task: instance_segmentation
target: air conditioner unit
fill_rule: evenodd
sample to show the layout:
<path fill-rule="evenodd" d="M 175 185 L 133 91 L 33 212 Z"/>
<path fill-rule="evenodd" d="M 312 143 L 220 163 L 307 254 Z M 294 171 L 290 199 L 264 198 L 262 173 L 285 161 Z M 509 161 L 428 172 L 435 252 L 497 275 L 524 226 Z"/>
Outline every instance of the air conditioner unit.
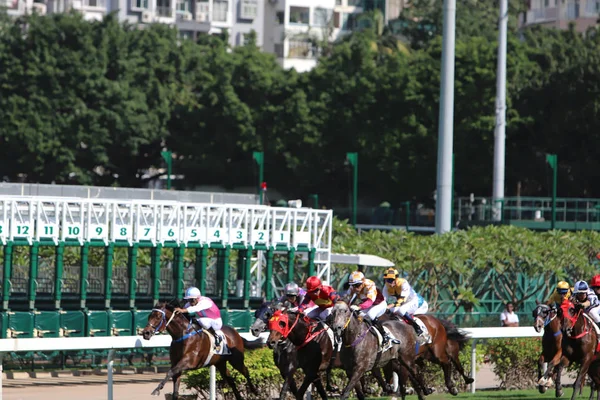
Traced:
<path fill-rule="evenodd" d="M 47 11 L 47 7 L 46 4 L 40 3 L 33 3 L 32 6 L 32 10 L 33 12 L 38 14 L 39 15 L 45 15 Z"/>
<path fill-rule="evenodd" d="M 208 22 L 208 13 L 202 12 L 200 12 L 196 14 L 196 21 L 199 22 Z"/>
<path fill-rule="evenodd" d="M 177 14 L 178 20 L 183 21 L 190 21 L 192 20 L 192 16 L 191 13 L 186 11 L 187 12 L 178 12 Z"/>
<path fill-rule="evenodd" d="M 143 11 L 141 15 L 141 19 L 143 23 L 148 23 L 152 22 L 152 16 L 151 12 L 147 11 Z"/>

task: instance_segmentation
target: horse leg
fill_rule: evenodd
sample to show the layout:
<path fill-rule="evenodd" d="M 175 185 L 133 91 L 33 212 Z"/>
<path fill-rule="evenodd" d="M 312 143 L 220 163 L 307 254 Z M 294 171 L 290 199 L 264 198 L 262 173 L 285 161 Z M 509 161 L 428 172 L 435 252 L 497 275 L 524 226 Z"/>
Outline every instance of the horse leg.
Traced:
<path fill-rule="evenodd" d="M 297 400 L 303 400 L 306 392 L 311 383 L 313 383 L 317 378 L 318 380 L 318 371 L 313 371 L 311 370 L 309 374 L 306 369 L 303 369 L 304 373 L 305 373 L 305 377 L 301 386 L 298 390 L 296 397 Z M 324 397 L 325 400 L 328 397 Z"/>
<path fill-rule="evenodd" d="M 287 373 L 288 374 L 281 373 L 283 379 L 283 383 L 282 388 L 280 392 L 279 400 L 284 400 L 286 396 L 288 388 L 292 394 L 296 396 L 298 391 L 293 377 L 296 370 L 290 368 Z"/>
<path fill-rule="evenodd" d="M 320 378 L 319 376 L 314 382 L 316 388 L 318 392 L 323 400 L 327 400 L 328 398 L 326 391 Z"/>
<path fill-rule="evenodd" d="M 241 400 L 245 399 L 241 396 L 233 378 L 232 378 L 227 369 L 226 361 L 222 359 L 219 363 L 215 365 L 218 370 L 223 378 L 229 385 L 232 389 L 234 393 L 236 400 Z"/>
<path fill-rule="evenodd" d="M 349 379 L 348 383 L 342 392 L 340 399 L 341 400 L 347 399 L 351 390 L 358 386 L 359 381 L 366 371 L 366 367 L 359 367 L 355 366 L 351 371 L 347 370 L 346 373 Z M 357 396 L 359 396 L 359 392 L 357 389 Z M 362 393 L 362 390 L 359 391 Z M 363 396 L 364 399 L 364 393 Z"/>
<path fill-rule="evenodd" d="M 459 373 L 463 378 L 466 384 L 470 384 L 474 382 L 474 380 L 472 377 L 467 375 L 460 361 L 459 355 L 460 351 L 458 345 L 454 342 L 448 342 L 448 344 L 453 343 L 455 344 L 448 346 L 449 350 L 447 354 L 452 363 Z"/>
<path fill-rule="evenodd" d="M 240 352 L 229 359 L 228 361 L 233 367 L 235 369 L 242 374 L 245 378 L 250 389 L 253 394 L 258 395 L 258 391 L 252 381 L 250 377 L 249 372 L 244 362 L 244 353 Z"/>
<path fill-rule="evenodd" d="M 547 387 L 543 384 L 542 383 L 542 376 L 543 364 L 545 363 L 545 359 L 543 353 L 539 356 L 538 360 L 537 369 L 538 373 L 537 378 L 538 376 L 538 392 L 542 394 L 546 392 Z"/>
<path fill-rule="evenodd" d="M 566 357 L 562 357 L 560 362 L 556 365 L 554 369 L 555 371 L 555 397 L 562 397 L 564 393 L 562 389 L 561 377 L 563 368 L 569 364 L 568 358 L 567 360 Z"/>
<path fill-rule="evenodd" d="M 339 390 L 340 389 L 331 384 L 331 371 L 333 368 L 335 358 L 335 354 L 331 359 L 326 371 L 326 390 L 330 392 L 335 392 Z"/>
<path fill-rule="evenodd" d="M 581 367 L 574 384 L 571 400 L 575 400 L 577 394 L 582 388 L 582 384 L 585 380 L 590 365 L 593 359 L 593 354 L 587 354 L 583 361 L 581 363 Z"/>
<path fill-rule="evenodd" d="M 167 372 L 166 377 L 161 381 L 157 387 L 152 393 L 153 396 L 157 396 L 160 394 L 160 390 L 162 390 L 169 379 L 173 379 L 174 376 L 179 376 L 188 362 L 189 361 L 185 358 L 181 360 Z M 174 383 L 175 385 L 175 380 Z"/>
<path fill-rule="evenodd" d="M 173 387 L 172 400 L 177 400 L 179 396 L 179 391 L 181 375 L 183 375 L 180 373 L 178 374 L 173 376 Z"/>
<path fill-rule="evenodd" d="M 384 393 L 388 394 L 392 391 L 390 387 L 391 385 L 388 384 L 384 378 L 381 373 L 381 369 L 379 368 L 374 368 L 371 372 L 373 376 L 376 380 L 384 392 Z M 365 391 L 365 385 L 363 382 L 363 391 Z"/>
<path fill-rule="evenodd" d="M 458 395 L 458 390 L 454 385 L 452 379 L 451 363 L 447 359 L 446 362 L 441 364 L 444 376 L 445 384 L 448 390 L 451 395 L 456 396 Z"/>

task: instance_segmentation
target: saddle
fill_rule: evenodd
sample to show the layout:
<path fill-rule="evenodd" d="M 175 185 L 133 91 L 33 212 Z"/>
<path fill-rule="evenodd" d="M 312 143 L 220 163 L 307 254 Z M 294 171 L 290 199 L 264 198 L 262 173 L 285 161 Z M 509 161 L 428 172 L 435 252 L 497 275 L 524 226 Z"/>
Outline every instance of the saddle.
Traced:
<path fill-rule="evenodd" d="M 588 321 L 593 328 L 596 333 L 597 338 L 597 342 L 596 346 L 595 353 L 600 353 L 600 328 L 596 322 L 586 313 L 583 313 L 585 319 L 586 317 Z"/>
<path fill-rule="evenodd" d="M 227 340 L 225 335 L 220 329 L 216 332 L 222 340 L 218 348 L 215 344 L 215 339 L 212 333 L 205 329 L 202 329 L 202 332 L 209 338 L 210 346 L 210 350 L 202 366 L 207 366 L 214 355 L 219 355 L 221 356 L 230 355 L 231 353 L 227 345 Z"/>

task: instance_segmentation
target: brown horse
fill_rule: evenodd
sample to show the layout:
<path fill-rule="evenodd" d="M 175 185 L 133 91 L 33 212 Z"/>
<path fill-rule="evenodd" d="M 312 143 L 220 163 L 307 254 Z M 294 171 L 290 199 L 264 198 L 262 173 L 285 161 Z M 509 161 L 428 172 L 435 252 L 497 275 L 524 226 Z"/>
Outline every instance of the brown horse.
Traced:
<path fill-rule="evenodd" d="M 456 368 L 467 384 L 473 383 L 473 378 L 467 375 L 460 361 L 459 355 L 465 344 L 469 339 L 468 335 L 461 331 L 449 321 L 441 320 L 435 317 L 428 315 L 422 314 L 417 316 L 425 325 L 431 337 L 431 343 L 421 345 L 417 344 L 417 362 L 424 360 L 432 362 L 441 366 L 444 374 L 445 384 L 450 394 L 457 395 L 458 391 L 452 380 L 452 365 Z M 390 319 L 398 319 L 404 322 L 404 320 L 395 316 L 391 316 Z M 384 316 L 380 320 L 384 321 Z"/>
<path fill-rule="evenodd" d="M 561 382 L 561 376 L 563 368 L 569 365 L 569 360 L 562 355 L 562 332 L 559 318 L 557 318 L 557 310 L 545 304 L 540 304 L 533 310 L 534 328 L 539 333 L 543 328 L 544 332 L 542 339 L 542 352 L 538 361 L 538 388 L 540 393 L 545 393 L 546 389 L 552 384 L 551 374 L 555 380 L 555 396 L 560 398 L 563 394 Z M 546 370 L 542 377 L 542 367 L 545 362 L 549 363 Z"/>
<path fill-rule="evenodd" d="M 562 353 L 571 361 L 578 362 L 581 366 L 574 385 L 574 389 L 571 400 L 574 400 L 577 394 L 581 389 L 584 380 L 591 364 L 596 360 L 596 356 L 598 343 L 598 338 L 592 322 L 581 307 L 574 305 L 570 300 L 564 300 L 558 312 L 558 316 L 561 324 L 563 336 L 562 345 Z"/>
<path fill-rule="evenodd" d="M 337 301 L 332 312 L 332 322 L 331 327 L 337 340 L 341 340 L 343 346 L 341 352 L 342 363 L 349 379 L 349 382 L 342 392 L 340 399 L 346 399 L 353 388 L 356 390 L 358 399 L 363 400 L 365 396 L 358 383 L 362 376 L 368 371 L 375 371 L 390 364 L 400 377 L 406 372 L 414 387 L 419 399 L 423 399 L 426 393 L 424 382 L 415 365 L 416 336 L 414 330 L 405 323 L 397 321 L 386 321 L 381 324 L 387 328 L 398 341 L 386 351 L 379 351 L 379 343 L 373 327 L 358 319 L 345 301 Z"/>
<path fill-rule="evenodd" d="M 171 367 L 166 376 L 152 393 L 152 395 L 158 395 L 168 380 L 172 378 L 174 386 L 172 399 L 177 400 L 181 375 L 185 371 L 211 365 L 215 365 L 223 377 L 232 388 L 237 400 L 243 400 L 234 382 L 227 369 L 226 362 L 228 362 L 245 377 L 251 391 L 257 395 L 257 390 L 250 379 L 248 371 L 244 363 L 244 350 L 265 347 L 260 340 L 251 342 L 244 340 L 233 327 L 226 326 L 222 328 L 230 355 L 210 355 L 212 349 L 209 334 L 200 327 L 194 324 L 186 316 L 174 312 L 174 308 L 180 304 L 158 302 L 148 318 L 148 325 L 142 330 L 142 335 L 145 340 L 149 340 L 153 335 L 167 331 L 171 336 L 173 340 L 170 347 L 170 355 Z"/>

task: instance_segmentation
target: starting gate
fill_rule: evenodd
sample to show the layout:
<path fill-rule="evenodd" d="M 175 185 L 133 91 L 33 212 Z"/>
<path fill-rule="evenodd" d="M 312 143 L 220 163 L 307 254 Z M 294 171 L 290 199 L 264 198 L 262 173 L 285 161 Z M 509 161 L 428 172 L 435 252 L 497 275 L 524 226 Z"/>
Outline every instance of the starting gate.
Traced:
<path fill-rule="evenodd" d="M 1 337 L 84 336 L 108 336 L 133 333 L 145 325 L 144 317 L 158 299 L 181 298 L 186 286 L 196 285 L 220 306 L 225 322 L 238 327 L 246 326 L 250 319 L 249 309 L 264 298 L 271 299 L 284 282 L 314 274 L 330 281 L 332 211 L 302 208 L 287 208 L 253 205 L 195 203 L 155 200 L 129 200 L 20 196 L 0 196 L 1 289 Z"/>

